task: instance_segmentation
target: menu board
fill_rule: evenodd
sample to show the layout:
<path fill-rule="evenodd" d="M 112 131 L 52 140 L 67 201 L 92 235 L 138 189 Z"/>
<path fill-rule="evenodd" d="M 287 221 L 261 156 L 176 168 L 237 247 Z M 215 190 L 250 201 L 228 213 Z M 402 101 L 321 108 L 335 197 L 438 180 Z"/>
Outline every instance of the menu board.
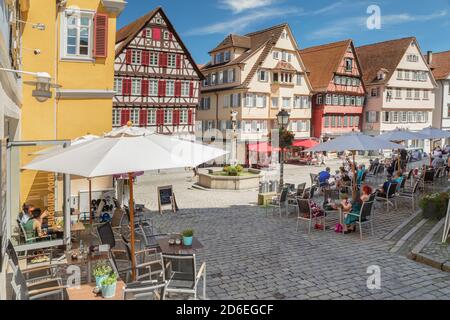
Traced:
<path fill-rule="evenodd" d="M 160 214 L 162 214 L 162 207 L 165 206 L 169 205 L 171 206 L 174 213 L 178 210 L 175 198 L 175 195 L 173 191 L 173 186 L 169 185 L 171 186 L 164 186 L 158 187 L 157 192 L 158 202 L 158 206 Z"/>

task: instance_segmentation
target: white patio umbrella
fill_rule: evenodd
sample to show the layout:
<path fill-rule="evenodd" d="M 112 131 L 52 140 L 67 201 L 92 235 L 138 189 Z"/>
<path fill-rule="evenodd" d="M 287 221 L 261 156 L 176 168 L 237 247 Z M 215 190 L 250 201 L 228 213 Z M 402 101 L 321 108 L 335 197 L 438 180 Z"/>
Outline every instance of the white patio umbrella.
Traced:
<path fill-rule="evenodd" d="M 419 133 L 410 131 L 408 130 L 398 129 L 397 127 L 397 129 L 390 131 L 384 133 L 378 136 L 377 137 L 377 138 L 388 141 L 394 142 L 398 142 L 412 140 L 423 140 L 428 139 L 423 135 Z M 398 157 L 398 168 L 400 168 L 400 157 Z"/>
<path fill-rule="evenodd" d="M 366 135 L 358 133 L 350 134 L 337 137 L 336 139 L 328 141 L 324 143 L 319 144 L 309 149 L 305 150 L 305 152 L 334 152 L 351 151 L 353 156 L 353 163 L 352 167 L 353 175 L 353 191 L 357 190 L 356 189 L 356 180 L 355 159 L 355 155 L 356 151 L 369 151 L 387 149 L 400 149 L 405 148 L 401 145 L 397 144 L 391 142 L 376 138 Z"/>
<path fill-rule="evenodd" d="M 224 155 L 227 151 L 177 139 L 162 135 L 152 134 L 138 128 L 134 128 L 130 125 L 113 131 L 101 138 L 77 145 L 68 147 L 59 151 L 39 157 L 23 167 L 23 169 L 36 170 L 76 175 L 90 178 L 127 173 L 130 183 L 130 225 L 134 226 L 133 179 L 133 173 L 144 171 L 185 167 L 194 167 L 200 164 Z M 131 228 L 130 238 L 132 252 L 133 280 L 135 262 L 134 258 L 135 242 L 134 227 Z"/>
<path fill-rule="evenodd" d="M 90 141 L 94 140 L 99 138 L 99 136 L 89 134 L 75 139 L 71 141 L 71 145 L 77 145 Z M 33 153 L 33 155 L 44 155 L 52 153 L 59 150 L 63 149 L 63 145 L 58 145 L 56 146 L 50 147 Z"/>
<path fill-rule="evenodd" d="M 432 162 L 432 141 L 435 139 L 439 139 L 450 138 L 450 132 L 436 128 L 434 128 L 430 126 L 430 127 L 425 128 L 418 132 L 420 134 L 424 136 L 425 138 L 430 140 L 430 166 Z"/>

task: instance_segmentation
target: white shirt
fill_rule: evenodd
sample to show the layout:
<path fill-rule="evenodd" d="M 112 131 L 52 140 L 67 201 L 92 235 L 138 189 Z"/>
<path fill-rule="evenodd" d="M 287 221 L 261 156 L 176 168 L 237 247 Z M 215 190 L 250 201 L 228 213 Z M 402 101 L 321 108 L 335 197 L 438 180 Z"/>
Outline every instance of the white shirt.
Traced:
<path fill-rule="evenodd" d="M 21 213 L 23 213 L 22 217 L 20 221 L 22 224 L 26 224 L 27 222 L 30 218 L 28 214 L 24 212 Z"/>

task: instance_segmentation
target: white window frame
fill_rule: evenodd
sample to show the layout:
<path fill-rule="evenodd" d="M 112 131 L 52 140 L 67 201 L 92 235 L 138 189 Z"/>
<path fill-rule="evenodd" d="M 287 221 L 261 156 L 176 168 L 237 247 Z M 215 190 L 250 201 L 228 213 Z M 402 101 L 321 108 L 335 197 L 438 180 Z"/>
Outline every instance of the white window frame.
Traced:
<path fill-rule="evenodd" d="M 190 93 L 190 81 L 182 81 L 181 86 L 181 96 L 184 97 L 188 97 Z"/>
<path fill-rule="evenodd" d="M 141 79 L 139 78 L 134 78 L 130 81 L 132 82 L 131 87 L 131 95 L 136 96 L 140 96 L 141 94 Z"/>
<path fill-rule="evenodd" d="M 152 108 L 151 109 L 147 109 L 147 125 L 156 125 L 156 118 L 157 110 Z"/>
<path fill-rule="evenodd" d="M 180 124 L 188 124 L 188 109 L 181 109 L 180 112 Z"/>
<path fill-rule="evenodd" d="M 282 100 L 282 107 L 287 109 L 291 109 L 292 107 L 292 105 L 291 100 L 293 100 L 289 97 L 283 97 Z M 286 104 L 287 101 L 287 106 Z"/>
<path fill-rule="evenodd" d="M 421 99 L 425 100 L 429 100 L 429 91 L 427 90 L 423 90 L 423 98 Z"/>
<path fill-rule="evenodd" d="M 302 75 L 299 73 L 297 73 L 296 76 L 296 85 L 301 86 L 302 84 Z"/>
<path fill-rule="evenodd" d="M 274 50 L 272 55 L 274 60 L 279 60 L 280 58 L 280 52 L 275 50 Z"/>
<path fill-rule="evenodd" d="M 156 79 L 150 79 L 149 82 L 149 96 L 158 96 L 158 92 L 159 86 L 158 87 L 159 81 Z"/>
<path fill-rule="evenodd" d="M 263 82 L 268 82 L 268 71 L 263 69 L 262 69 L 258 71 L 258 81 Z"/>
<path fill-rule="evenodd" d="M 165 40 L 169 40 L 170 38 L 170 32 L 166 30 L 164 31 L 163 32 L 163 39 Z"/>
<path fill-rule="evenodd" d="M 175 81 L 173 80 L 167 80 L 166 83 L 166 96 L 169 97 L 173 97 L 175 94 Z"/>
<path fill-rule="evenodd" d="M 112 125 L 115 126 L 120 126 L 121 122 L 121 110 L 117 108 L 113 108 L 112 119 Z"/>
<path fill-rule="evenodd" d="M 61 23 L 61 38 L 60 51 L 61 59 L 75 60 L 84 61 L 93 61 L 93 47 L 94 25 L 94 21 L 95 11 L 83 10 L 79 10 L 67 9 L 62 16 Z M 71 17 L 76 17 L 77 21 L 76 27 L 77 31 L 76 38 L 76 54 L 71 54 L 67 52 L 68 40 L 68 19 Z M 86 17 L 89 18 L 87 55 L 80 55 L 80 22 L 82 17 Z"/>
<path fill-rule="evenodd" d="M 122 94 L 123 90 L 123 78 L 117 78 L 117 76 L 114 80 L 114 89 L 115 93 L 119 95 Z"/>
<path fill-rule="evenodd" d="M 130 121 L 131 121 L 133 125 L 139 125 L 139 121 L 140 109 L 136 108 L 134 108 L 130 110 Z"/>
<path fill-rule="evenodd" d="M 150 52 L 149 57 L 149 65 L 152 66 L 158 66 L 159 64 L 159 54 L 156 52 Z"/>
<path fill-rule="evenodd" d="M 228 83 L 232 83 L 236 81 L 235 76 L 235 74 L 234 69 L 229 69 L 227 70 L 228 74 L 228 78 L 227 76 Z"/>
<path fill-rule="evenodd" d="M 395 92 L 396 92 L 395 98 L 398 99 L 402 99 L 402 89 L 400 88 L 396 88 Z"/>
<path fill-rule="evenodd" d="M 176 59 L 177 55 L 175 54 L 168 54 L 167 57 L 167 63 L 168 67 L 175 68 L 176 68 Z"/>
<path fill-rule="evenodd" d="M 271 100 L 271 108 L 274 109 L 278 109 L 279 107 L 279 97 L 272 97 Z"/>
<path fill-rule="evenodd" d="M 141 65 L 142 61 L 142 51 L 137 49 L 132 49 L 131 52 L 131 64 L 134 65 Z"/>
<path fill-rule="evenodd" d="M 397 70 L 397 80 L 403 80 L 403 70 Z"/>
<path fill-rule="evenodd" d="M 166 109 L 164 109 L 164 124 L 167 125 L 172 125 L 173 123 L 173 110 L 168 108 Z"/>

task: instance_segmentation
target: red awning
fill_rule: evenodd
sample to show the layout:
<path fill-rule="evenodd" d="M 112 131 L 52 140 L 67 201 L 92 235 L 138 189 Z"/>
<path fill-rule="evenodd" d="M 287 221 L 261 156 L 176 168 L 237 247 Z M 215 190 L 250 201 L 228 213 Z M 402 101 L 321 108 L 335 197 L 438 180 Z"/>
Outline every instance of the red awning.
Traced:
<path fill-rule="evenodd" d="M 264 153 L 279 152 L 280 150 L 280 148 L 279 147 L 273 148 L 272 147 L 268 142 L 262 142 L 258 143 L 248 144 L 248 150 L 257 152 Z"/>
<path fill-rule="evenodd" d="M 292 145 L 294 147 L 303 147 L 307 149 L 315 146 L 320 143 L 316 141 L 311 139 L 308 139 L 304 140 L 295 140 Z"/>

